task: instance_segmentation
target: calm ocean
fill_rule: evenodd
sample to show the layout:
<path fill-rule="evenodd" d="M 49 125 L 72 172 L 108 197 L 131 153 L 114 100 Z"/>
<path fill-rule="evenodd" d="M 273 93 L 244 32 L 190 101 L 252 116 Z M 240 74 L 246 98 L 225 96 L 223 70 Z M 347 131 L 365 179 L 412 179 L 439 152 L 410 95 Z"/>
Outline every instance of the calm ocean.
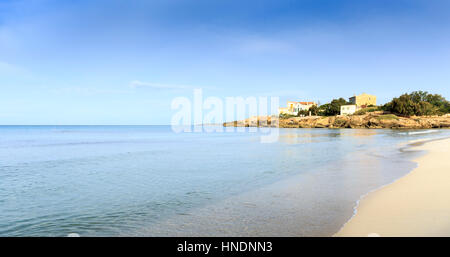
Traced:
<path fill-rule="evenodd" d="M 227 133 L 174 133 L 169 126 L 0 126 L 0 236 L 65 236 L 71 232 L 84 236 L 331 236 L 352 216 L 355 203 L 361 196 L 406 174 L 416 165 L 410 159 L 422 153 L 401 150 L 400 146 L 410 140 L 450 136 L 450 130 L 419 130 L 415 131 L 347 129 L 280 129 L 279 141 L 271 144 L 260 143 L 260 133 L 241 132 Z"/>

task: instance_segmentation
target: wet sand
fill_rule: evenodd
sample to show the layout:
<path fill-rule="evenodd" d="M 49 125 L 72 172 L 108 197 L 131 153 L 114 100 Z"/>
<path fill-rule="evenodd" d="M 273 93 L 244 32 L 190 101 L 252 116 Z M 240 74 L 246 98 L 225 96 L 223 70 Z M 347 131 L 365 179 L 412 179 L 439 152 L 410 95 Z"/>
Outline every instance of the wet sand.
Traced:
<path fill-rule="evenodd" d="M 424 150 L 428 153 L 415 160 L 419 165 L 412 172 L 392 183 L 363 197 L 357 208 L 357 212 L 353 218 L 343 226 L 334 236 L 450 236 L 450 138 L 436 140 L 424 143 L 417 142 L 412 145 L 412 150 Z"/>

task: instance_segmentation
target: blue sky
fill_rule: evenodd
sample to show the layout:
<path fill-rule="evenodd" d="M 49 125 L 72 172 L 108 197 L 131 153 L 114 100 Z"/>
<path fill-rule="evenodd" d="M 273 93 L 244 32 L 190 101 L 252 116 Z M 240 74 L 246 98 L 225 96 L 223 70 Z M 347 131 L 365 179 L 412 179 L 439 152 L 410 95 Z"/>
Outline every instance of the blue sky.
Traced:
<path fill-rule="evenodd" d="M 450 98 L 450 1 L 441 0 L 382 0 L 372 1 L 350 0 L 266 1 L 200 0 L 128 1 L 100 0 L 80 1 L 48 0 L 1 0 L 0 8 L 0 124 L 168 124 L 174 111 L 170 109 L 172 98 L 179 96 L 192 97 L 192 88 L 203 88 L 204 96 L 279 96 L 282 104 L 287 100 L 316 101 L 324 103 L 338 97 L 347 97 L 363 92 L 376 94 L 380 103 L 385 103 L 393 97 L 414 90 L 426 90 Z"/>

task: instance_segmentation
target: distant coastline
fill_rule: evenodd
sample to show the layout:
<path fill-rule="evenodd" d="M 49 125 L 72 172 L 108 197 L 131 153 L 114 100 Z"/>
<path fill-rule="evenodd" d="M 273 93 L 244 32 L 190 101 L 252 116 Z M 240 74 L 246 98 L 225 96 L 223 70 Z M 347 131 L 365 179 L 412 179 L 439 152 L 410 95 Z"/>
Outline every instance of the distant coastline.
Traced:
<path fill-rule="evenodd" d="M 409 94 L 404 94 L 398 97 L 394 97 L 391 101 L 383 105 L 377 106 L 377 96 L 364 93 L 350 97 L 348 101 L 343 98 L 334 99 L 329 103 L 320 105 L 314 102 L 304 101 L 299 102 L 287 101 L 287 107 L 278 108 L 278 115 L 264 116 L 254 116 L 247 119 L 222 123 L 226 127 L 269 127 L 292 128 L 361 128 L 380 129 L 384 128 L 395 129 L 420 129 L 443 128 L 450 128 L 450 102 L 442 96 L 438 94 L 431 94 L 425 91 L 414 91 Z"/>
<path fill-rule="evenodd" d="M 223 123 L 223 126 L 228 127 L 268 127 L 291 128 L 344 128 L 391 129 L 421 129 L 444 128 L 450 128 L 450 115 L 448 114 L 440 116 L 436 115 L 430 116 L 419 116 L 403 117 L 381 111 L 377 111 L 359 115 L 347 115 L 325 116 L 317 116 L 295 117 L 283 118 L 276 116 L 265 116 L 251 117 L 244 120 L 228 122 Z"/>

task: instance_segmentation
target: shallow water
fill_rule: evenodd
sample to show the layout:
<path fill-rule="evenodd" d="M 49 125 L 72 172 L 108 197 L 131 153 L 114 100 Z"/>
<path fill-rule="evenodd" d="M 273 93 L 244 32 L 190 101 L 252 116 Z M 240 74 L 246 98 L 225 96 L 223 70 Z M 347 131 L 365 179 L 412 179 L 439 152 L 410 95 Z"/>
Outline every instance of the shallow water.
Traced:
<path fill-rule="evenodd" d="M 415 139 L 444 137 L 450 134 L 448 130 L 415 131 L 348 129 L 280 129 L 279 141 L 269 144 L 260 142 L 261 132 L 207 133 L 174 133 L 169 126 L 0 126 L 0 236 L 63 236 L 75 232 L 83 236 L 113 236 L 192 235 L 257 236 L 261 235 L 286 236 L 314 236 L 331 235 L 350 218 L 356 201 L 360 196 L 405 174 L 416 165 L 409 160 L 419 153 L 399 150 L 399 144 Z"/>

